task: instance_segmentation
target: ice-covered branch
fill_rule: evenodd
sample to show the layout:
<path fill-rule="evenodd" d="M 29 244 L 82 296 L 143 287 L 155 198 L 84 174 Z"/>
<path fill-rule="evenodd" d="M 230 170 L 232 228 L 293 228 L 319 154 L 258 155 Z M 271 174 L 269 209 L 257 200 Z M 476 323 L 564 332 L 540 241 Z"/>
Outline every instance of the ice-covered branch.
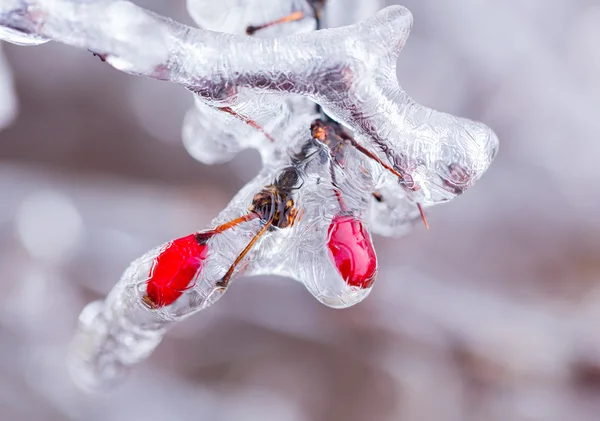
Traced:
<path fill-rule="evenodd" d="M 126 1 L 114 0 L 85 1 L 71 0 L 8 0 L 0 9 L 0 25 L 36 37 L 45 37 L 92 51 L 120 70 L 180 84 L 194 92 L 208 104 L 222 107 L 234 104 L 239 96 L 249 90 L 257 93 L 302 95 L 320 103 L 332 116 L 354 130 L 360 142 L 373 144 L 381 155 L 403 176 L 403 187 L 412 200 L 427 203 L 445 201 L 472 185 L 488 167 L 497 150 L 497 138 L 485 125 L 431 110 L 414 103 L 396 82 L 395 63 L 412 27 L 412 15 L 402 6 L 387 7 L 372 18 L 352 26 L 270 39 L 260 39 L 191 28 L 157 15 Z"/>
<path fill-rule="evenodd" d="M 72 363 L 77 376 L 86 386 L 101 387 L 114 382 L 129 367 L 149 355 L 174 323 L 211 305 L 223 295 L 232 279 L 241 275 L 278 274 L 299 280 L 321 303 L 338 309 L 360 303 L 371 291 L 377 272 L 377 259 L 368 228 L 387 235 L 397 234 L 425 206 L 449 200 L 471 186 L 489 166 L 497 150 L 497 139 L 491 130 L 482 124 L 428 109 L 413 102 L 397 83 L 395 63 L 412 27 L 412 15 L 403 7 L 389 7 L 361 23 L 341 28 L 300 33 L 285 25 L 281 31 L 289 36 L 262 38 L 190 28 L 147 11 L 124 0 L 6 0 L 0 8 L 0 37 L 21 44 L 35 44 L 50 39 L 87 49 L 120 70 L 180 84 L 195 94 L 196 104 L 184 123 L 184 140 L 195 157 L 208 163 L 226 159 L 243 147 L 255 147 L 261 151 L 265 168 L 237 194 L 206 230 L 198 231 L 160 246 L 133 262 L 105 300 L 90 304 L 82 314 Z M 245 11 L 230 24 L 215 19 L 211 28 L 239 33 L 255 22 L 244 19 L 260 6 L 258 0 L 239 1 Z M 193 15 L 197 21 L 233 13 L 226 2 L 215 4 L 209 0 L 195 0 Z M 317 19 L 319 1 L 307 0 L 302 11 L 294 10 L 293 15 Z M 297 2 L 282 0 L 280 6 L 297 6 Z"/>

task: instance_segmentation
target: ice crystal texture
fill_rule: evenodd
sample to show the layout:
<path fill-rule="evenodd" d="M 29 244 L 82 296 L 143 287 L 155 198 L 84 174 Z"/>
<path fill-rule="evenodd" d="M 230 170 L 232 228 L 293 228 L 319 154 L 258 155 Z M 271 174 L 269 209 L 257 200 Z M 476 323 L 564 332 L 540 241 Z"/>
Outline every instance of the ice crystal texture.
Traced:
<path fill-rule="evenodd" d="M 322 16 L 322 1 L 262 0 L 188 0 L 188 10 L 202 29 L 190 28 L 152 13 L 126 1 L 28 0 L 5 0 L 0 7 L 0 38 L 19 44 L 36 44 L 51 39 L 87 49 L 121 71 L 180 84 L 195 94 L 196 103 L 185 119 L 182 138 L 191 155 L 207 164 L 226 161 L 245 148 L 256 148 L 261 154 L 264 169 L 240 191 L 211 224 L 213 229 L 248 215 L 247 221 L 200 238 L 199 245 L 208 251 L 200 262 L 177 240 L 160 246 L 132 263 L 105 301 L 91 303 L 82 313 L 72 357 L 74 375 L 89 388 L 110 385 L 132 365 L 150 354 L 173 323 L 211 305 L 227 291 L 222 279 L 239 275 L 278 274 L 299 280 L 321 302 L 336 309 L 351 306 L 363 300 L 371 290 L 376 263 L 368 229 L 385 236 L 403 233 L 419 214 L 417 203 L 425 207 L 445 202 L 462 193 L 484 174 L 497 152 L 498 140 L 485 125 L 432 110 L 416 103 L 400 88 L 396 76 L 396 62 L 412 26 L 412 16 L 406 8 L 395 6 L 378 11 L 378 1 L 357 1 L 354 9 L 341 0 L 330 0 Z M 250 36 L 245 35 L 248 26 L 261 25 L 301 11 L 302 18 L 265 28 Z M 318 16 L 322 24 L 337 26 L 373 14 L 355 25 L 315 31 Z M 157 275 L 174 270 L 172 283 L 156 279 Z M 358 272 L 365 273 L 360 282 L 350 282 Z M 234 265 L 245 247 L 248 253 Z M 160 290 L 175 298 L 160 298 Z M 324 124 L 324 131 L 318 131 L 317 120 Z M 190 279 L 180 277 L 191 271 Z"/>

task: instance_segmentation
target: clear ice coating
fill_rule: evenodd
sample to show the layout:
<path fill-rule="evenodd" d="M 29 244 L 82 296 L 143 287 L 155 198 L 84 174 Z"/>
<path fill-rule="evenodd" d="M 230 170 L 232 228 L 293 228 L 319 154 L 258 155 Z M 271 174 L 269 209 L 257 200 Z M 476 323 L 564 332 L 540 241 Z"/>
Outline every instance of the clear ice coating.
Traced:
<path fill-rule="evenodd" d="M 51 39 L 90 50 L 121 71 L 181 84 L 195 95 L 195 105 L 186 115 L 181 136 L 190 155 L 207 164 L 227 161 L 243 148 L 255 148 L 262 154 L 263 170 L 239 192 L 208 228 L 162 245 L 133 262 L 105 300 L 89 304 L 82 313 L 71 357 L 73 375 L 84 387 L 101 388 L 115 383 L 132 365 L 149 356 L 172 324 L 216 302 L 227 289 L 230 280 L 240 275 L 277 274 L 298 280 L 323 304 L 336 308 L 349 307 L 363 300 L 371 290 L 378 269 L 369 229 L 381 235 L 399 235 L 410 229 L 422 208 L 445 202 L 464 192 L 487 170 L 497 152 L 498 139 L 485 125 L 429 109 L 414 102 L 398 84 L 395 65 L 413 23 L 408 9 L 398 6 L 381 9 L 378 0 L 352 0 L 353 8 L 342 0 L 188 0 L 188 11 L 202 29 L 189 28 L 122 0 L 4 0 L 0 8 L 0 24 L 8 29 L 0 34 L 5 40 L 25 44 Z M 343 26 L 359 19 L 366 19 L 352 26 Z M 340 27 L 314 31 L 325 26 Z"/>
<path fill-rule="evenodd" d="M 25 46 L 39 45 L 47 42 L 51 40 L 32 34 L 26 34 L 12 29 L 7 27 L 0 27 L 0 40 L 4 40 L 13 44 Z"/>

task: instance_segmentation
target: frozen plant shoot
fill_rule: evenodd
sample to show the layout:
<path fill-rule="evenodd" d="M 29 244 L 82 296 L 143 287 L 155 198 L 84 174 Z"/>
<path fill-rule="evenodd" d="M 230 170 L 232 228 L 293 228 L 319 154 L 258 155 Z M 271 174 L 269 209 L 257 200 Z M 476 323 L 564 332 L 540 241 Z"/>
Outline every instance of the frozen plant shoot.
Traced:
<path fill-rule="evenodd" d="M 0 37 L 12 43 L 33 44 L 54 40 L 88 50 L 119 70 L 179 84 L 194 94 L 195 103 L 183 122 L 183 144 L 194 158 L 207 164 L 227 161 L 244 148 L 255 148 L 261 153 L 263 168 L 207 227 L 153 249 L 132 263 L 105 300 L 89 304 L 82 312 L 70 362 L 75 376 L 85 387 L 97 388 L 111 385 L 133 365 L 149 355 L 174 323 L 216 302 L 239 275 L 276 274 L 299 280 L 318 301 L 333 308 L 346 308 L 362 301 L 371 292 L 377 273 L 377 260 L 370 232 L 390 236 L 403 234 L 421 218 L 427 227 L 423 209 L 452 199 L 472 186 L 486 172 L 498 149 L 498 139 L 484 124 L 435 111 L 415 103 L 401 88 L 396 77 L 396 62 L 413 24 L 410 12 L 400 5 L 380 10 L 379 0 L 188 0 L 188 10 L 201 29 L 188 27 L 121 0 L 4 0 L 0 5 Z"/>

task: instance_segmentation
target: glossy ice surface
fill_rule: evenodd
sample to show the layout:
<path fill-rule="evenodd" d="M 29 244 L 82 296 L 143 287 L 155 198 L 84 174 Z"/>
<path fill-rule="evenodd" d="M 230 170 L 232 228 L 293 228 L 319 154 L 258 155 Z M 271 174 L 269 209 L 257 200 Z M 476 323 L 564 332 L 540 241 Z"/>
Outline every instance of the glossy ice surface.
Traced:
<path fill-rule="evenodd" d="M 146 357 L 159 342 L 172 323 L 214 303 L 225 292 L 218 284 L 237 257 L 268 222 L 274 224 L 258 240 L 232 274 L 280 274 L 299 280 L 322 303 L 337 308 L 352 306 L 368 296 L 376 270 L 376 260 L 367 228 L 385 236 L 404 232 L 418 214 L 416 203 L 429 206 L 448 201 L 469 188 L 487 170 L 497 151 L 498 139 L 485 125 L 429 109 L 414 102 L 400 87 L 396 78 L 396 61 L 412 27 L 412 14 L 402 6 L 390 7 L 355 25 L 315 32 L 314 8 L 292 0 L 188 1 L 189 12 L 203 29 L 193 29 L 148 12 L 126 1 L 6 0 L 0 6 L 0 24 L 7 28 L 0 36 L 11 43 L 34 44 L 52 39 L 92 51 L 120 70 L 180 84 L 195 94 L 195 105 L 184 121 L 183 140 L 191 155 L 204 163 L 224 162 L 246 147 L 259 149 L 264 169 L 235 196 L 226 209 L 213 221 L 212 228 L 249 213 L 263 190 L 271 192 L 269 208 L 257 218 L 211 237 L 201 251 L 202 263 L 188 254 L 173 257 L 179 243 L 171 243 L 151 251 L 132 263 L 105 301 L 92 304 L 83 312 L 73 354 L 74 372 L 87 387 L 103 387 L 119 377 L 127 367 Z M 316 142 L 309 128 L 318 116 L 315 102 L 333 119 L 344 125 L 358 145 L 365 148 L 394 170 L 396 176 L 353 146 L 337 148 L 325 142 Z M 304 18 L 257 32 L 253 37 L 244 36 L 247 26 L 273 21 L 300 9 Z M 323 22 L 346 23 L 338 0 L 329 5 L 337 14 L 323 16 Z M 377 0 L 360 2 L 364 17 L 380 8 Z M 294 178 L 283 183 L 277 181 L 290 168 L 294 168 Z M 270 222 L 280 205 L 281 220 Z M 382 193 L 383 202 L 372 198 L 375 191 Z M 174 267 L 181 262 L 183 269 L 175 274 Z M 350 242 L 344 255 L 343 241 Z M 290 216 L 290 224 L 280 222 Z"/>

